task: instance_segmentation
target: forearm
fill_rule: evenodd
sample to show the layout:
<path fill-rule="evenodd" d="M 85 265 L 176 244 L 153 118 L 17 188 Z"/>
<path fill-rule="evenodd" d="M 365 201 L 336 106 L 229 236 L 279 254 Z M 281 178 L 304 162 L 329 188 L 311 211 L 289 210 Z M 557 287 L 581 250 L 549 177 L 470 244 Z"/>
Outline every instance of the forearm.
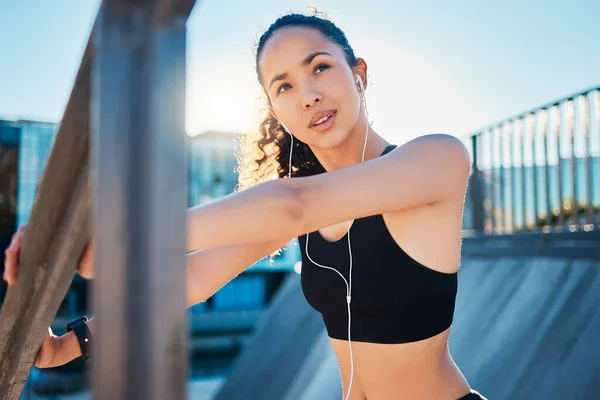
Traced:
<path fill-rule="evenodd" d="M 292 185 L 282 180 L 277 180 L 262 183 L 253 187 L 224 197 L 207 204 L 188 209 L 187 218 L 186 248 L 188 252 L 203 249 L 247 243 L 267 242 L 284 237 L 294 237 L 293 233 L 301 230 L 301 208 Z"/>
<path fill-rule="evenodd" d="M 187 308 L 199 303 L 205 301 L 224 285 L 259 260 L 271 254 L 286 245 L 291 239 L 283 237 L 272 241 L 257 243 L 227 246 L 202 250 L 186 255 L 186 294 Z"/>
<path fill-rule="evenodd" d="M 186 306 L 189 307 L 206 300 L 224 285 L 257 261 L 286 245 L 293 238 L 288 236 L 275 236 L 275 239 L 256 243 L 245 243 L 200 250 L 186 255 Z M 70 331 L 59 337 L 59 347 L 49 366 L 63 365 L 82 355 L 80 345 L 74 332 Z M 216 212 L 213 207 L 207 210 L 217 214 L 221 212 L 235 214 L 241 207 L 238 198 L 218 206 Z M 214 232 L 221 235 L 236 231 L 227 229 L 205 230 L 200 225 L 200 229 L 193 229 L 200 239 L 203 235 L 212 236 Z M 214 219 L 210 219 L 211 214 L 207 213 L 203 214 L 204 210 L 194 215 L 202 221 L 203 226 L 210 226 L 215 224 Z M 88 328 L 94 334 L 94 317 L 87 321 Z M 262 196 L 272 196 L 276 193 L 272 191 L 266 191 L 258 194 L 258 199 Z M 245 226 L 250 237 L 263 229 L 251 229 Z M 89 260 L 90 269 L 93 269 L 92 259 L 89 250 L 84 258 Z M 269 201 L 262 202 L 263 208 Z M 226 225 L 232 227 L 231 222 Z M 248 217 L 246 221 L 253 219 Z M 249 212 L 243 209 L 244 213 Z"/>

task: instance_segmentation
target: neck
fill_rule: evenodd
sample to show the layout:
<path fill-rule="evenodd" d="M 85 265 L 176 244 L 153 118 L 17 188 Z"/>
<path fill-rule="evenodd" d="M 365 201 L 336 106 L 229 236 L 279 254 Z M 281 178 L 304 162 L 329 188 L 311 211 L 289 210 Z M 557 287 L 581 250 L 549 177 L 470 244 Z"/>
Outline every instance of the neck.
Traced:
<path fill-rule="evenodd" d="M 344 142 L 332 149 L 312 149 L 315 155 L 326 171 L 331 171 L 342 168 L 361 163 L 364 145 L 365 133 L 365 129 L 361 128 L 358 132 L 353 132 Z M 369 126 L 368 137 L 364 159 L 366 161 L 379 157 L 389 144 L 388 142 L 381 137 Z"/>

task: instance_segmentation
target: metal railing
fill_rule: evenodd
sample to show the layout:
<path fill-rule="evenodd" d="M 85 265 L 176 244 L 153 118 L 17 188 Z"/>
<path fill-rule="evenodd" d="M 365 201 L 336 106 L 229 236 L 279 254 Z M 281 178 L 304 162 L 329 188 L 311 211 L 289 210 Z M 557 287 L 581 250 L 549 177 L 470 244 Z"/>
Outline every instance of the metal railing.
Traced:
<path fill-rule="evenodd" d="M 600 229 L 600 86 L 596 86 L 489 126 L 472 135 L 469 139 L 473 165 L 465 207 L 464 229 L 477 235 L 510 234 L 520 232 L 548 233 L 553 232 L 588 232 Z"/>

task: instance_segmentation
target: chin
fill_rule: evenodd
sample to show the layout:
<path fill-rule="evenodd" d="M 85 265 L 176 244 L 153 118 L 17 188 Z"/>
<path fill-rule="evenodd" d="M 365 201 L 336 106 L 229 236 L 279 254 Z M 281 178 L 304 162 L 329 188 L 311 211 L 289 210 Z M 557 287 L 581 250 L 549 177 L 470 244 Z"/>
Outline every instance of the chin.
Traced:
<path fill-rule="evenodd" d="M 313 142 L 314 146 L 321 149 L 333 149 L 338 147 L 348 140 L 350 136 L 347 130 L 333 128 L 331 131 L 323 133 L 317 132 L 313 132 L 314 141 Z"/>

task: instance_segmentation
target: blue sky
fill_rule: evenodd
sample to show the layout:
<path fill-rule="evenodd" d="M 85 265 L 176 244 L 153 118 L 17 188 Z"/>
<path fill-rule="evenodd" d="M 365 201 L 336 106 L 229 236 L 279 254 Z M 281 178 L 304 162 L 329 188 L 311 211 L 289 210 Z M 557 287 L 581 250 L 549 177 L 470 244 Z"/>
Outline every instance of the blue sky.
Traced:
<path fill-rule="evenodd" d="M 188 21 L 187 130 L 191 135 L 207 130 L 250 131 L 257 126 L 257 110 L 261 107 L 259 86 L 256 81 L 252 48 L 258 36 L 279 16 L 289 11 L 305 11 L 308 4 L 322 8 L 344 29 L 357 55 L 367 59 L 372 86 L 367 90 L 368 107 L 375 129 L 388 140 L 399 143 L 424 133 L 445 132 L 462 137 L 484 126 L 600 83 L 600 2 L 596 0 L 562 1 L 557 0 L 488 2 L 459 0 L 453 1 L 434 0 L 417 2 L 412 0 L 382 1 L 325 0 L 318 2 L 283 0 L 242 1 L 200 0 Z M 60 121 L 100 0 L 0 0 L 0 118 Z"/>

